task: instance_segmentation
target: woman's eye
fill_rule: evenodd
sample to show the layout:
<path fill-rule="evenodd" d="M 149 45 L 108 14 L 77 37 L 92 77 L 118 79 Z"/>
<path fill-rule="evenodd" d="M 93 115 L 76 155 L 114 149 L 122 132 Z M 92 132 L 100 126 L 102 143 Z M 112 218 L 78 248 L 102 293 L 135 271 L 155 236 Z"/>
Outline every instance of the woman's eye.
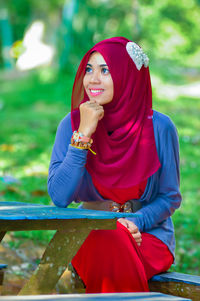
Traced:
<path fill-rule="evenodd" d="M 86 67 L 85 72 L 88 73 L 92 72 L 92 68 L 90 67 Z"/>
<path fill-rule="evenodd" d="M 105 74 L 109 74 L 110 72 L 108 68 L 102 68 L 102 73 Z"/>

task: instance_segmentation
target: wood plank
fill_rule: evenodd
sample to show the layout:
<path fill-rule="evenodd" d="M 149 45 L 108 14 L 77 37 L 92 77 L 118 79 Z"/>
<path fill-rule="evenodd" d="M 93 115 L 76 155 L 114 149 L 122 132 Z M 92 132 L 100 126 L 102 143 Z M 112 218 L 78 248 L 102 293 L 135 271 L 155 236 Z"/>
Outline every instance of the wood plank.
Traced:
<path fill-rule="evenodd" d="M 49 244 L 45 251 L 41 261 L 36 271 L 30 279 L 25 285 L 22 289 L 19 294 L 22 295 L 28 295 L 43 294 L 52 293 L 55 286 L 59 279 L 78 250 L 83 242 L 90 232 L 94 225 L 93 225 L 91 220 L 85 220 L 83 225 L 81 220 L 76 220 L 77 223 L 70 227 L 70 224 L 67 230 L 63 228 L 57 231 L 52 239 Z M 99 224 L 95 220 L 95 225 L 98 229 L 102 228 L 107 229 L 110 227 L 110 221 L 101 221 L 100 219 Z M 116 227 L 116 222 L 113 220 L 112 229 Z"/>
<path fill-rule="evenodd" d="M 71 300 L 76 301 L 85 300 L 96 301 L 101 300 L 118 301 L 116 300 L 125 301 L 137 300 L 144 301 L 180 301 L 185 300 L 191 301 L 191 299 L 188 299 L 176 297 L 159 293 L 111 293 L 109 294 L 81 294 L 53 295 L 49 295 L 21 296 L 13 296 L 1 297 L 1 301 L 30 301 L 28 300 L 37 301 L 58 301 Z"/>
<path fill-rule="evenodd" d="M 67 221 L 64 225 L 64 220 L 68 221 L 71 220 L 70 223 L 74 220 L 80 219 L 83 221 L 84 219 L 97 220 L 113 220 L 122 217 L 134 216 L 132 213 L 120 213 L 81 209 L 69 208 L 60 208 L 53 206 L 42 206 L 44 205 L 37 206 L 30 204 L 29 205 L 25 204 L 15 206 L 11 205 L 13 202 L 0 202 L 0 232 L 10 231 L 33 230 L 49 229 L 53 230 L 58 229 L 62 226 L 68 226 Z"/>
<path fill-rule="evenodd" d="M 194 301 L 199 301 L 200 299 L 200 286 L 199 279 L 200 281 L 200 276 L 196 276 L 185 274 L 178 273 L 172 272 L 174 273 L 165 273 L 154 276 L 149 282 L 149 285 L 150 291 L 154 291 L 161 292 L 167 294 L 171 294 L 177 296 L 188 298 L 190 298 Z"/>
<path fill-rule="evenodd" d="M 156 275 L 153 277 L 152 277 L 151 281 L 156 281 L 161 282 L 166 281 L 164 282 L 171 281 L 178 282 L 182 282 L 194 285 L 200 286 L 200 276 L 195 275 L 191 275 L 182 273 L 172 272 L 166 272 L 168 273 L 163 273 Z"/>
<path fill-rule="evenodd" d="M 172 295 L 186 298 L 190 298 L 194 301 L 199 301 L 200 299 L 200 291 L 199 287 L 193 285 L 175 282 L 150 282 L 149 285 L 150 291 L 159 292 L 166 294 L 172 294 Z"/>
<path fill-rule="evenodd" d="M 70 208 L 61 208 L 53 206 L 37 206 L 30 204 L 28 207 L 27 205 L 21 206 L 15 206 L 9 205 L 3 206 L 1 203 L 0 212 L 0 220 L 4 221 L 9 220 L 9 221 L 16 220 L 42 220 L 47 219 L 45 220 L 58 219 L 86 219 L 84 218 L 91 219 L 113 219 L 123 217 L 132 217 L 134 213 L 123 213 L 106 211 L 90 210 L 86 209 Z"/>
<path fill-rule="evenodd" d="M 71 220 L 65 219 L 60 219 L 38 220 L 32 219 L 34 220 L 28 219 L 30 220 L 12 220 L 10 221 L 0 220 L 0 230 L 3 231 L 16 231 L 37 230 L 52 230 L 67 229 L 72 226 L 73 227 L 75 226 L 78 220 L 78 219 Z M 88 219 L 84 218 L 86 219 L 80 219 L 82 227 L 84 227 L 88 225 L 87 221 L 89 220 L 90 222 L 90 229 L 97 229 L 99 226 L 101 229 L 105 229 L 105 221 L 108 228 L 109 229 L 114 229 L 114 224 L 116 227 L 116 219 L 106 220 L 100 219 L 102 220 Z"/>
<path fill-rule="evenodd" d="M 37 204 L 24 202 L 8 201 L 1 201 L 0 203 L 0 207 L 11 206 L 28 206 L 32 205 L 37 206 L 43 206 L 43 204 Z"/>

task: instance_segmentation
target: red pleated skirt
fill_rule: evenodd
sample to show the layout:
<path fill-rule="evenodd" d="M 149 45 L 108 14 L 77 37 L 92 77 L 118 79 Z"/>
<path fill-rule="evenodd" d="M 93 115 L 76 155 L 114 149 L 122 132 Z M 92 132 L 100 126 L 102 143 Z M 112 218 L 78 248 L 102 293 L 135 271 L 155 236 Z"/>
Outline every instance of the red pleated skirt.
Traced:
<path fill-rule="evenodd" d="M 86 239 L 73 259 L 72 264 L 78 274 L 83 281 L 86 287 L 86 293 L 101 293 L 124 292 L 149 292 L 148 280 L 154 275 L 167 270 L 173 262 L 174 258 L 166 245 L 161 240 L 150 234 L 146 233 L 142 233 L 142 242 L 140 246 L 137 245 L 128 229 L 118 222 L 117 223 L 117 230 L 93 230 Z"/>

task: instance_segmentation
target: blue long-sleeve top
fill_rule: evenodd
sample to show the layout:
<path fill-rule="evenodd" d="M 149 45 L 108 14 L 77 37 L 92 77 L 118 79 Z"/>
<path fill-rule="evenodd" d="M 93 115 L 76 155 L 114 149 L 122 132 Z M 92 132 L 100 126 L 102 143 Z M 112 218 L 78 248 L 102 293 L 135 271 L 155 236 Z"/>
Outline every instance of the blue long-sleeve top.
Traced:
<path fill-rule="evenodd" d="M 154 235 L 166 244 L 174 256 L 175 248 L 174 228 L 171 216 L 175 210 L 180 206 L 181 200 L 181 195 L 179 189 L 179 150 L 178 137 L 176 129 L 169 117 L 154 110 L 153 117 L 153 123 L 156 145 L 161 166 L 158 171 L 149 178 L 144 192 L 139 200 L 143 206 L 137 212 L 137 217 L 134 216 L 129 219 L 135 223 L 141 232 L 146 232 Z M 106 201 L 98 192 L 93 184 L 92 179 L 85 167 L 88 151 L 75 148 L 70 145 L 72 133 L 70 112 L 60 123 L 58 127 L 54 144 L 49 168 L 48 185 L 48 191 L 51 198 L 55 205 L 61 207 L 67 207 L 73 201 L 77 202 L 86 201 Z"/>

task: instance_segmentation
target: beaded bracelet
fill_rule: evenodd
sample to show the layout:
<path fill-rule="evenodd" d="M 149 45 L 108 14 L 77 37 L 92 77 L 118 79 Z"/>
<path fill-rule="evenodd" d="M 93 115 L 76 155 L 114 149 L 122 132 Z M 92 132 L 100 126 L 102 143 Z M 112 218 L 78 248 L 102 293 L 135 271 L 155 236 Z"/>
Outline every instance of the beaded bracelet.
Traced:
<path fill-rule="evenodd" d="M 77 131 L 74 131 L 71 139 L 71 146 L 76 147 L 74 148 L 89 150 L 94 154 L 96 155 L 96 154 L 92 149 L 91 151 L 91 146 L 93 142 L 94 141 L 90 138 L 85 136 L 81 133 Z"/>

